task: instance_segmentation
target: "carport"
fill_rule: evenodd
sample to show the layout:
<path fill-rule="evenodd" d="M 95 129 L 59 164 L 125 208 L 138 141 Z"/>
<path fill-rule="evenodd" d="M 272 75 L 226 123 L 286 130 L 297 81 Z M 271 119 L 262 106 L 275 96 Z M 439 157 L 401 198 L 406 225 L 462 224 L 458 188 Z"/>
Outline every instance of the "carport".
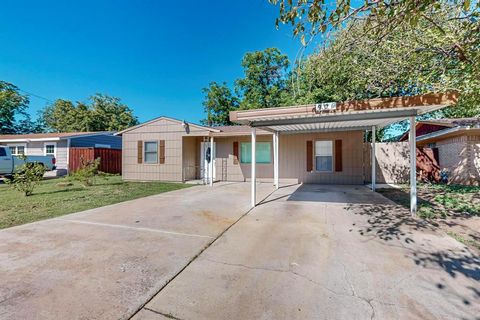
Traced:
<path fill-rule="evenodd" d="M 256 128 L 273 132 L 273 175 L 275 188 L 279 189 L 279 142 L 282 135 L 293 134 L 331 132 L 358 131 L 371 131 L 372 135 L 371 161 L 372 165 L 372 176 L 371 189 L 375 192 L 375 166 L 376 162 L 375 153 L 375 130 L 406 119 L 410 120 L 409 139 L 410 161 L 410 210 L 412 215 L 416 215 L 417 205 L 416 180 L 416 146 L 415 117 L 427 113 L 453 105 L 457 102 L 458 96 L 457 92 L 446 92 L 404 97 L 380 98 L 375 99 L 325 103 L 286 107 L 234 111 L 230 112 L 230 120 L 235 123 L 251 126 L 251 151 L 252 159 L 256 159 Z M 251 162 L 251 206 L 255 207 L 257 203 L 256 196 L 256 161 Z"/>

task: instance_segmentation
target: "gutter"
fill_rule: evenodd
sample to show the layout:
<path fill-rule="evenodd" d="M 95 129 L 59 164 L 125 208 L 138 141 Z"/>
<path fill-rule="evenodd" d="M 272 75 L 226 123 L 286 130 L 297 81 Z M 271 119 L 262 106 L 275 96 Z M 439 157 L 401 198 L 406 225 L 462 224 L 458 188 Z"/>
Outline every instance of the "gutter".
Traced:
<path fill-rule="evenodd" d="M 417 141 L 421 141 L 439 137 L 449 134 L 453 133 L 457 133 L 462 131 L 479 130 L 480 130 L 480 128 L 463 126 L 461 127 L 456 127 L 442 130 L 427 134 L 416 138 Z"/>

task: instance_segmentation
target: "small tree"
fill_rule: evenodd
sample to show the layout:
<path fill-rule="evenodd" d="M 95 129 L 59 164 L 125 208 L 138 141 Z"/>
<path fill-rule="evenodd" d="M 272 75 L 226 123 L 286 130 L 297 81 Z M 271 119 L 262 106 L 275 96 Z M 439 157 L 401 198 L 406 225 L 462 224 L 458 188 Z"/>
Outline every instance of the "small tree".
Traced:
<path fill-rule="evenodd" d="M 13 180 L 9 182 L 13 188 L 19 191 L 24 193 L 25 196 L 29 196 L 33 194 L 33 191 L 35 187 L 42 179 L 45 172 L 45 168 L 42 164 L 38 163 L 29 163 L 25 162 L 24 164 L 18 167 L 13 175 Z M 19 157 L 26 162 L 26 157 L 24 156 Z"/>
<path fill-rule="evenodd" d="M 80 168 L 70 175 L 74 180 L 79 181 L 83 186 L 87 187 L 93 185 L 95 181 L 95 177 L 102 175 L 102 174 L 98 169 L 100 165 L 100 158 L 96 158 L 95 160 L 85 160 L 84 157 L 81 157 L 80 162 Z"/>

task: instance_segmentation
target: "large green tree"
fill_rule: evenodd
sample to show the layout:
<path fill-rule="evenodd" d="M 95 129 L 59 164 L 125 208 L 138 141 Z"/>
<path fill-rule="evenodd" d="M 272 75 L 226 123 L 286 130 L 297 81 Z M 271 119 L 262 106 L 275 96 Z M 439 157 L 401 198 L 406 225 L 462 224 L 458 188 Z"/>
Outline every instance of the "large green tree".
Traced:
<path fill-rule="evenodd" d="M 456 90 L 461 93 L 461 99 L 457 107 L 446 111 L 445 115 L 456 116 L 473 116 L 479 114 L 480 70 L 480 1 L 432 1 L 414 0 L 386 1 L 368 1 L 356 2 L 343 0 L 328 4 L 322 0 L 309 0 L 269 0 L 279 6 L 280 11 L 277 23 L 287 23 L 292 25 L 294 34 L 299 35 L 305 45 L 320 34 L 324 47 L 317 59 L 328 59 L 335 67 L 322 66 L 323 71 L 327 70 L 334 80 L 327 83 L 325 90 L 318 89 L 314 96 L 321 97 L 330 86 L 337 88 L 336 81 L 346 84 L 348 89 L 340 90 L 339 96 L 349 91 L 351 96 L 363 95 L 370 97 L 389 95 L 406 95 L 423 92 Z M 307 85 L 298 80 L 296 87 L 308 86 L 316 82 L 325 84 L 325 74 L 311 66 L 306 66 L 304 72 L 310 72 L 310 79 Z M 338 66 L 339 63 L 347 64 L 342 67 Z"/>
<path fill-rule="evenodd" d="M 247 52 L 240 63 L 243 68 L 244 76 L 234 81 L 234 93 L 225 82 L 220 84 L 216 82 L 211 82 L 208 87 L 203 89 L 204 97 L 203 104 L 206 116 L 202 123 L 213 125 L 228 125 L 232 124 L 229 119 L 229 112 L 236 109 L 246 109 L 276 107 L 286 105 L 293 101 L 288 80 L 290 76 L 289 69 L 290 63 L 287 56 L 281 53 L 279 49 L 275 48 L 268 48 L 262 51 Z"/>
<path fill-rule="evenodd" d="M 241 99 L 240 107 L 244 109 L 277 107 L 286 103 L 289 98 L 287 82 L 288 72 L 288 68 L 290 64 L 288 57 L 280 52 L 278 48 L 268 48 L 263 51 L 247 52 L 244 56 L 241 63 L 244 70 L 244 77 L 235 82 L 236 91 L 240 95 Z"/>
<path fill-rule="evenodd" d="M 112 97 L 101 94 L 97 94 L 89 98 L 88 103 L 74 103 L 70 101 L 62 99 L 58 99 L 51 105 L 46 107 L 43 111 L 41 118 L 46 128 L 51 131 L 58 132 L 77 132 L 100 131 L 117 131 L 122 130 L 139 123 L 137 119 L 133 114 L 133 112 L 129 107 L 122 103 L 119 98 Z"/>
<path fill-rule="evenodd" d="M 91 102 L 90 108 L 91 124 L 91 130 L 96 131 L 119 131 L 138 124 L 138 121 L 133 112 L 127 105 L 123 104 L 119 98 L 101 94 L 96 94 L 90 98 Z"/>
<path fill-rule="evenodd" d="M 16 122 L 16 117 L 26 117 L 26 110 L 29 104 L 29 100 L 28 96 L 21 94 L 18 87 L 10 83 L 0 80 L 0 134 L 17 133 L 18 128 L 18 124 Z"/>
<path fill-rule="evenodd" d="M 229 117 L 229 112 L 238 109 L 239 103 L 239 99 L 232 92 L 225 82 L 221 84 L 215 82 L 211 82 L 208 87 L 202 90 L 205 96 L 203 102 L 204 110 L 207 116 L 207 118 L 201 121 L 205 125 L 214 126 L 231 125 Z"/>

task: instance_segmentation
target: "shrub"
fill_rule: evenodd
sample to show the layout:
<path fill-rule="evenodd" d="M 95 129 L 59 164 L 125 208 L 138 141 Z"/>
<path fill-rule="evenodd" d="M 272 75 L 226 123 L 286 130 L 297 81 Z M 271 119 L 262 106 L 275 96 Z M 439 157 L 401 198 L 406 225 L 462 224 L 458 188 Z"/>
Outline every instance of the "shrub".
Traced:
<path fill-rule="evenodd" d="M 45 168 L 42 164 L 38 163 L 24 163 L 16 169 L 13 175 L 13 179 L 7 183 L 12 185 L 13 188 L 21 192 L 26 196 L 32 195 L 34 190 L 35 186 L 39 184 L 42 179 L 45 172 Z M 25 160 L 25 157 L 22 158 Z"/>
<path fill-rule="evenodd" d="M 104 177 L 104 174 L 98 170 L 100 163 L 100 158 L 93 160 L 86 160 L 81 156 L 80 163 L 80 167 L 74 172 L 70 175 L 72 179 L 80 182 L 83 186 L 87 187 L 93 185 L 96 177 L 100 176 Z"/>

